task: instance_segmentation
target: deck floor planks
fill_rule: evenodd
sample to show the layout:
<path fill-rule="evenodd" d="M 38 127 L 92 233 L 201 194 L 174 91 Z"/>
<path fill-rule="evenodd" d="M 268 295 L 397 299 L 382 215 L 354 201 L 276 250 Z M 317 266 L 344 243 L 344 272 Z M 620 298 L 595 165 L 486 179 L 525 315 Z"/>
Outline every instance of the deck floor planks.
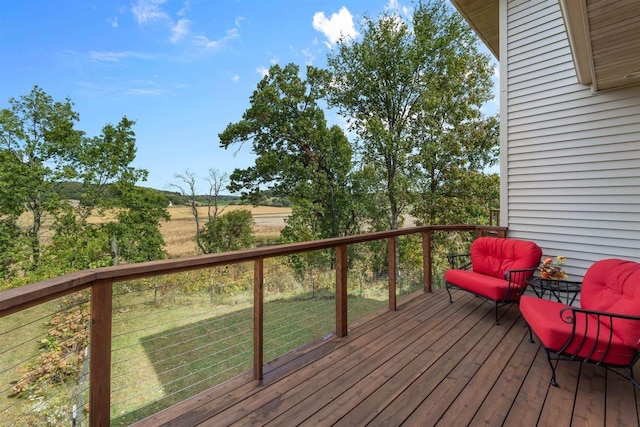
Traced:
<path fill-rule="evenodd" d="M 390 320 L 381 324 L 376 328 L 368 328 L 360 335 L 356 328 L 349 338 L 335 338 L 336 341 L 345 342 L 344 346 L 334 349 L 309 365 L 284 377 L 269 388 L 276 396 L 266 396 L 261 392 L 252 400 L 250 409 L 245 403 L 239 403 L 235 407 L 226 409 L 214 418 L 221 424 L 237 422 L 243 423 L 254 422 L 264 423 L 278 417 L 292 407 L 296 411 L 309 412 L 309 407 L 300 403 L 337 380 L 344 381 L 344 370 L 348 371 L 368 360 L 387 344 L 401 340 L 411 340 L 413 329 L 418 328 L 429 318 L 443 318 L 447 315 L 446 304 L 442 301 L 435 300 L 426 307 L 421 305 L 392 316 Z M 403 334 L 397 333 L 400 327 Z"/>
<path fill-rule="evenodd" d="M 556 377 L 559 387 L 550 387 L 540 414 L 539 425 L 552 425 L 567 426 L 571 425 L 571 420 L 573 416 L 574 405 L 581 364 L 577 362 L 561 361 L 556 371 Z M 547 378 L 550 380 L 551 370 L 549 369 Z"/>
<path fill-rule="evenodd" d="M 501 325 L 494 325 L 492 307 L 463 292 L 450 305 L 445 291 L 436 290 L 433 294 L 422 295 L 400 306 L 398 311 L 385 313 L 353 325 L 347 337 L 335 338 L 303 347 L 265 365 L 265 381 L 253 381 L 248 374 L 237 377 L 144 420 L 137 425 L 266 425 L 296 425 L 306 421 L 310 425 L 417 425 L 498 425 L 597 425 L 612 426 L 639 425 L 637 391 L 629 381 L 599 367 L 573 362 L 560 362 L 557 373 L 559 388 L 549 386 L 551 372 L 544 352 L 538 343 L 529 343 L 517 306 L 501 309 Z"/>
<path fill-rule="evenodd" d="M 527 338 L 526 344 L 530 346 L 531 351 L 535 353 L 534 359 L 527 373 L 524 381 L 514 400 L 513 405 L 506 418 L 504 424 L 505 426 L 518 425 L 523 427 L 536 426 L 550 386 L 551 372 L 547 361 L 545 352 L 538 343 L 529 343 Z"/>
<path fill-rule="evenodd" d="M 476 325 L 472 329 L 467 335 L 448 351 L 447 355 L 425 372 L 409 386 L 403 389 L 401 394 L 389 405 L 385 408 L 371 421 L 370 425 L 398 425 L 411 416 L 408 422 L 415 420 L 419 423 L 426 422 L 429 415 L 437 420 L 464 388 L 470 379 L 502 339 L 508 330 L 509 322 L 502 318 L 507 328 L 495 325 L 493 318 L 493 310 L 489 307 L 484 319 Z M 512 315 L 511 322 L 515 321 L 516 317 Z"/>
<path fill-rule="evenodd" d="M 528 331 L 521 323 L 515 326 L 511 332 L 512 333 L 523 335 L 518 347 L 505 367 L 496 366 L 496 369 L 502 369 L 501 374 L 483 402 L 472 421 L 472 424 L 481 424 L 493 426 L 502 425 L 511 410 L 514 401 L 525 380 L 528 370 L 535 358 L 536 353 L 532 351 L 528 338 Z M 520 327 L 520 332 L 516 329 Z M 522 422 L 518 424 L 522 427 Z"/>
<path fill-rule="evenodd" d="M 274 425 L 282 425 L 283 419 L 288 424 L 296 425 L 303 422 L 313 415 L 313 423 L 322 423 L 323 414 L 327 414 L 325 407 L 334 402 L 341 403 L 342 394 L 359 384 L 368 387 L 368 382 L 361 382 L 399 353 L 408 349 L 417 352 L 426 350 L 430 342 L 434 342 L 447 333 L 445 328 L 429 328 L 422 336 L 418 328 L 413 334 L 404 334 L 394 341 L 384 346 L 384 351 L 377 352 L 370 358 L 347 371 L 341 370 L 333 375 L 334 380 L 319 392 L 308 397 L 306 402 L 296 406 L 272 421 Z M 449 310 L 443 310 L 420 325 L 423 329 L 425 324 L 432 324 L 436 326 L 448 319 L 450 315 Z M 366 394 L 366 390 L 356 388 L 357 392 Z M 468 305 L 475 309 L 477 307 L 471 300 Z M 371 340 L 377 340 L 372 335 Z M 330 424 L 327 420 L 326 425 Z"/>
<path fill-rule="evenodd" d="M 626 380 L 615 380 L 613 373 L 607 371 L 607 388 L 606 393 L 607 397 L 605 411 L 606 416 L 605 423 L 608 426 L 630 427 L 640 425 L 640 421 L 638 418 L 637 406 L 635 400 L 630 397 L 635 395 L 637 399 L 636 391 L 632 383 Z"/>
<path fill-rule="evenodd" d="M 376 408 L 381 408 L 394 399 L 400 392 L 445 355 L 453 346 L 461 341 L 465 341 L 468 335 L 464 331 L 470 329 L 472 325 L 477 324 L 489 313 L 479 306 L 458 322 L 448 322 L 444 325 L 441 323 L 432 327 L 443 330 L 443 334 L 434 342 L 433 338 L 426 334 L 417 342 L 418 346 L 410 346 L 402 350 L 365 378 L 357 385 L 343 394 L 340 398 L 327 405 L 314 415 L 314 421 L 333 423 L 340 425 L 362 425 L 376 414 Z M 359 407 L 360 411 L 353 410 Z"/>
<path fill-rule="evenodd" d="M 509 331 L 500 343 L 499 349 L 491 353 L 485 362 L 471 379 L 468 384 L 439 420 L 437 424 L 446 426 L 451 425 L 466 425 L 470 423 L 479 408 L 497 380 L 503 368 L 510 359 L 520 344 L 525 333 L 522 329 L 520 322 L 513 323 Z"/>
<path fill-rule="evenodd" d="M 572 425 L 580 425 L 584 426 L 593 425 L 605 425 L 605 402 L 606 394 L 596 393 L 597 391 L 606 389 L 606 370 L 592 364 L 582 364 L 574 408 L 572 420 Z"/>

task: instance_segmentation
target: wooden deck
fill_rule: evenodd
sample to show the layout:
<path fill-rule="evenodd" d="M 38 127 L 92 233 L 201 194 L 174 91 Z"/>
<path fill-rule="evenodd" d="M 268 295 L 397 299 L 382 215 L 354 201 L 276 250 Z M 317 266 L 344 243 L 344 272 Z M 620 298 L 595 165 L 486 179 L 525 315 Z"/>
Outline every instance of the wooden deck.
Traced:
<path fill-rule="evenodd" d="M 640 397 L 630 382 L 602 368 L 574 362 L 561 362 L 557 376 L 560 388 L 549 386 L 550 370 L 544 352 L 537 343 L 529 343 L 527 331 L 516 307 L 502 309 L 500 325 L 495 325 L 493 307 L 462 291 L 455 293 L 454 304 L 450 304 L 445 291 L 439 290 L 413 299 L 395 311 L 374 316 L 352 327 L 347 337 L 330 339 L 290 353 L 265 367 L 265 377 L 262 383 L 251 379 L 250 374 L 235 378 L 138 423 L 142 426 L 173 425 L 185 426 L 262 425 L 287 426 L 293 425 L 452 426 L 477 425 L 500 426 L 637 426 Z"/>

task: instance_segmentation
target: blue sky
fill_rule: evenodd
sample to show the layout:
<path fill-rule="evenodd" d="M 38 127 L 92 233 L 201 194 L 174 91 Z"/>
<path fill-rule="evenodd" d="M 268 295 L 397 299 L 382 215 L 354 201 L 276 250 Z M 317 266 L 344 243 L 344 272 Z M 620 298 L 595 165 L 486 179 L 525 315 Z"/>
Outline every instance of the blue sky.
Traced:
<path fill-rule="evenodd" d="M 268 68 L 275 63 L 284 65 L 292 61 L 302 68 L 307 64 L 322 67 L 326 62 L 326 55 L 341 33 L 351 37 L 357 37 L 362 16 L 376 17 L 389 7 L 405 17 L 410 16 L 412 3 L 395 0 L 203 0 L 23 0 L 3 2 L 0 18 L 0 108 L 8 108 L 8 99 L 28 94 L 37 84 L 56 100 L 72 99 L 80 116 L 78 127 L 90 136 L 97 136 L 106 123 L 116 124 L 124 116 L 136 121 L 137 158 L 134 165 L 149 170 L 149 179 L 143 185 L 164 190 L 177 181 L 173 175 L 189 170 L 198 176 L 206 176 L 211 167 L 230 174 L 234 169 L 250 166 L 254 159 L 247 144 L 239 150 L 219 148 L 218 134 L 230 123 L 238 121 L 249 105 L 249 97 Z M 485 105 L 486 112 L 491 115 L 497 111 L 497 100 Z M 340 118 L 329 115 L 329 121 L 340 124 Z"/>

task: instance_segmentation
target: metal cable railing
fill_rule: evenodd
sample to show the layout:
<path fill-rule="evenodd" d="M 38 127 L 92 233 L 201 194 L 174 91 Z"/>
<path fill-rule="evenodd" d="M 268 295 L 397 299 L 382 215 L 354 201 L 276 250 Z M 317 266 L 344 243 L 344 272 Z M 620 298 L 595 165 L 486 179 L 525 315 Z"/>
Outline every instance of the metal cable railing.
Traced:
<path fill-rule="evenodd" d="M 255 378 L 261 378 L 263 364 L 309 342 L 326 337 L 328 333 L 346 335 L 348 322 L 385 306 L 395 310 L 396 296 L 420 288 L 430 291 L 434 262 L 431 251 L 433 233 L 484 232 L 483 228 L 471 226 L 427 226 L 347 237 L 180 259 L 88 270 L 0 293 L 0 389 L 5 397 L 19 382 L 18 370 L 40 362 L 48 347 L 73 349 L 67 356 L 53 359 L 62 366 L 72 366 L 68 380 L 55 396 L 33 394 L 31 399 L 0 398 L 0 413 L 13 424 L 36 424 L 46 418 L 53 424 L 80 422 L 87 416 L 95 423 L 129 424 L 243 372 L 252 371 Z M 397 258 L 378 252 L 388 247 L 390 253 L 398 252 Z M 55 323 L 54 341 L 46 322 Z M 403 239 L 412 234 L 416 235 L 410 245 Z M 366 243 L 377 240 L 381 243 L 366 248 Z M 83 339 L 68 341 L 77 336 Z"/>
<path fill-rule="evenodd" d="M 12 419 L 12 425 L 35 425 L 45 416 L 49 423 L 53 425 L 72 423 L 74 406 L 78 405 L 78 395 L 84 389 L 76 372 L 81 370 L 84 359 L 84 353 L 89 335 L 88 310 L 87 299 L 78 293 L 79 297 L 64 297 L 14 314 L 0 319 L 0 397 L 0 412 L 5 419 Z"/>

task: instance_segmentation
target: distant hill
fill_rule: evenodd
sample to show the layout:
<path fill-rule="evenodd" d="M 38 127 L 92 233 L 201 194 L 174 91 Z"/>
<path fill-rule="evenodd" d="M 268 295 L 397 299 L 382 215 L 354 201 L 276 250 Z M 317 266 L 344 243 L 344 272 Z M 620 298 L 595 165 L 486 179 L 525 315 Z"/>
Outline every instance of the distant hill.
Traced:
<path fill-rule="evenodd" d="M 82 187 L 80 183 L 68 181 L 66 182 L 58 183 L 55 190 L 64 198 L 74 200 L 81 200 L 82 196 Z M 189 198 L 183 195 L 178 192 L 148 188 L 163 196 L 167 200 L 167 205 L 187 205 L 189 202 Z M 241 198 L 237 196 L 221 195 L 217 198 L 223 202 L 239 202 Z M 196 201 L 204 205 L 207 204 L 207 195 L 196 195 Z"/>

